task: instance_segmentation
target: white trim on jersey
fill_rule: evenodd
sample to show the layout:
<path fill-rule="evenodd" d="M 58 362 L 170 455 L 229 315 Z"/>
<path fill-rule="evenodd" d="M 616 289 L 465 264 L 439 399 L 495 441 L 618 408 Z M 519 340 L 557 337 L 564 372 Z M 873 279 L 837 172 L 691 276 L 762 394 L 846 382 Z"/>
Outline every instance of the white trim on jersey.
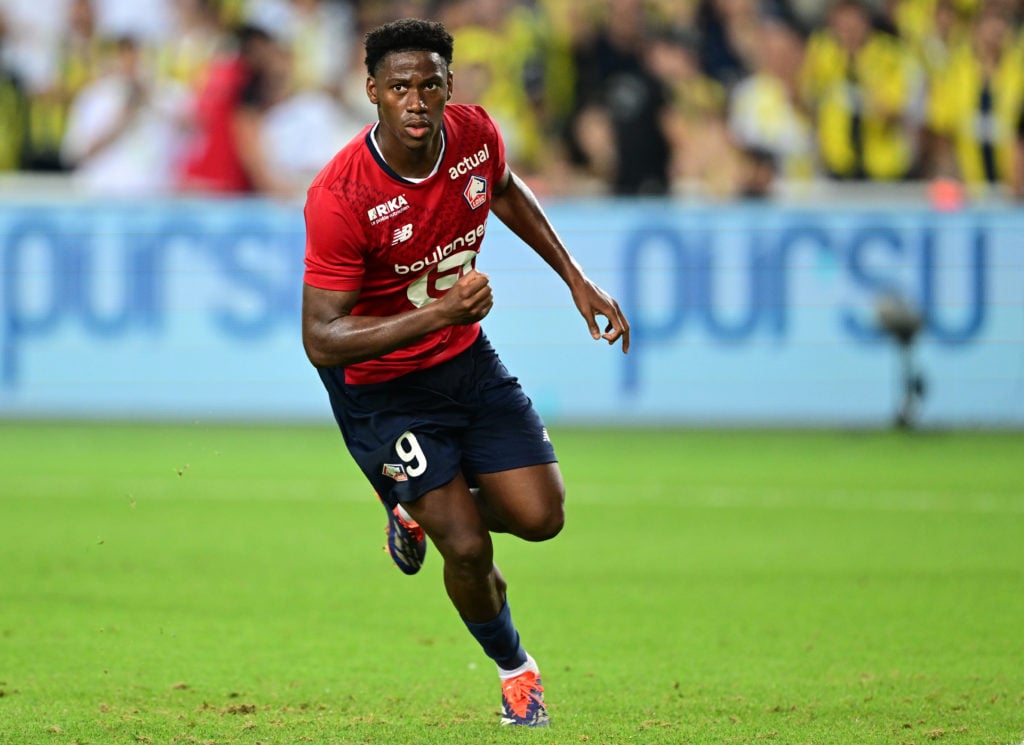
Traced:
<path fill-rule="evenodd" d="M 445 154 L 446 148 L 446 139 L 444 129 L 442 126 L 441 131 L 442 146 L 437 161 L 428 176 L 421 178 L 413 178 L 402 176 L 403 180 L 416 184 L 421 183 L 435 175 L 439 170 Z M 377 154 L 382 162 L 387 162 L 376 139 L 376 134 L 380 125 L 379 120 L 373 127 L 369 134 L 369 138 Z"/>

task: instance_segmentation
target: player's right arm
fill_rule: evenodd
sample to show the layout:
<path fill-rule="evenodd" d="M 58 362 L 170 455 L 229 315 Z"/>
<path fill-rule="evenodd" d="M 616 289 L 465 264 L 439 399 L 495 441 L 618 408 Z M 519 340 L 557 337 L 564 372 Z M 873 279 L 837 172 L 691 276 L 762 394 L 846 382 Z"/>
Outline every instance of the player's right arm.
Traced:
<path fill-rule="evenodd" d="M 302 335 L 305 351 L 312 364 L 318 367 L 345 366 L 376 358 L 410 345 L 430 333 L 452 325 L 468 325 L 484 319 L 494 304 L 487 274 L 473 271 L 461 277 L 441 298 L 426 305 L 391 316 L 352 315 L 352 310 L 359 297 L 359 291 L 335 291 L 318 288 L 306 283 L 303 288 L 302 309 Z"/>

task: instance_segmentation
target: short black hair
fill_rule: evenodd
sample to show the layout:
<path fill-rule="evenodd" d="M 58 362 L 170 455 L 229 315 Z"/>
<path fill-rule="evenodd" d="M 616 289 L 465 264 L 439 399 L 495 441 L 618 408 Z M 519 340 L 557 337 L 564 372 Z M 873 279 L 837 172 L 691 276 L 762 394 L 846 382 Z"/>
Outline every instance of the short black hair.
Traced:
<path fill-rule="evenodd" d="M 439 22 L 410 18 L 386 23 L 368 32 L 365 36 L 366 64 L 369 75 L 374 76 L 382 60 L 390 53 L 406 51 L 426 51 L 436 53 L 450 66 L 453 56 L 454 40 L 443 24 Z"/>

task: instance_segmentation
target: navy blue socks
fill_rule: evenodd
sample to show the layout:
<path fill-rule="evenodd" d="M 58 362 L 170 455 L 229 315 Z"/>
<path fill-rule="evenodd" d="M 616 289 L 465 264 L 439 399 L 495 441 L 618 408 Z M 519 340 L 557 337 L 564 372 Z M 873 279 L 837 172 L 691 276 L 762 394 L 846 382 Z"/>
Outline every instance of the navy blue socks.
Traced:
<path fill-rule="evenodd" d="M 482 623 L 473 623 L 463 619 L 467 628 L 480 644 L 487 656 L 494 660 L 502 670 L 513 670 L 519 668 L 527 662 L 528 657 L 520 642 L 520 636 L 513 623 L 507 600 L 495 619 Z"/>

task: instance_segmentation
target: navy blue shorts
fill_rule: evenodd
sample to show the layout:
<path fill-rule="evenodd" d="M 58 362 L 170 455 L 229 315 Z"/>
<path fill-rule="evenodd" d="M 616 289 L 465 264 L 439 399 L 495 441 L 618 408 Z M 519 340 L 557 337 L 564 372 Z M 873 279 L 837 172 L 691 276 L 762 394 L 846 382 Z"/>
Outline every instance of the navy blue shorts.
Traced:
<path fill-rule="evenodd" d="M 389 505 L 411 501 L 451 481 L 461 471 L 472 485 L 476 474 L 491 473 L 557 461 L 543 421 L 515 378 L 509 373 L 482 331 L 470 348 L 444 363 L 378 384 L 346 385 L 342 368 L 325 368 L 318 370 L 330 397 L 333 411 L 349 451 L 381 498 Z"/>

